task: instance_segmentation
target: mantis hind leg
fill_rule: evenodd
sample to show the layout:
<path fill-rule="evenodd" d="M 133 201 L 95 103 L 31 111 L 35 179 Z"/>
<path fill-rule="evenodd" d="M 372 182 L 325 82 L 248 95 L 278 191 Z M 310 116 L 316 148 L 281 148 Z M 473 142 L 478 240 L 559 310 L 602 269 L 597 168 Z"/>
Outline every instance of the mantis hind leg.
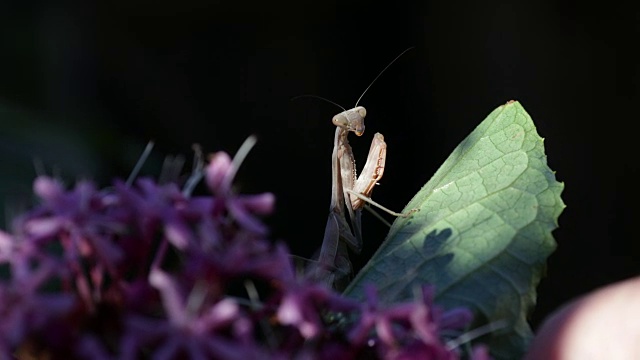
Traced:
<path fill-rule="evenodd" d="M 412 209 L 405 213 L 401 213 L 395 212 L 391 210 L 376 202 L 370 198 L 362 194 L 352 190 L 346 189 L 346 192 L 353 196 L 378 208 L 394 216 L 399 217 L 407 217 L 414 213 L 419 209 Z"/>
<path fill-rule="evenodd" d="M 348 250 L 346 246 L 350 242 L 356 243 L 355 238 L 351 234 L 344 218 L 331 211 L 328 218 L 323 241 L 317 260 L 311 267 L 309 271 L 307 272 L 312 280 L 326 283 L 329 286 L 334 286 L 334 282 L 338 279 L 346 278 L 352 271 L 351 264 L 348 259 Z"/>
<path fill-rule="evenodd" d="M 348 257 L 348 251 L 347 247 L 344 242 L 340 242 L 338 246 L 338 251 L 336 255 L 335 263 L 336 271 L 334 274 L 333 282 L 333 286 L 336 290 L 341 291 L 345 289 L 350 282 L 353 271 L 352 265 Z"/>

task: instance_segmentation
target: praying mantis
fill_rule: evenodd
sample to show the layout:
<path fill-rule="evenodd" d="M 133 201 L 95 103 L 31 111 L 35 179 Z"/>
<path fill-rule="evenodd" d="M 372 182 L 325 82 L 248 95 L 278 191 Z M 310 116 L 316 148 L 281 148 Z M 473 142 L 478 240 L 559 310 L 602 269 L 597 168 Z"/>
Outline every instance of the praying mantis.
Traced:
<path fill-rule="evenodd" d="M 387 147 L 382 134 L 376 133 L 373 138 L 366 162 L 359 177 L 356 176 L 355 162 L 353 153 L 348 141 L 348 133 L 353 132 L 360 137 L 365 131 L 364 119 L 366 115 L 366 108 L 357 105 L 367 91 L 385 70 L 406 52 L 413 48 L 408 48 L 401 53 L 384 68 L 368 86 L 357 101 L 354 109 L 344 110 L 332 118 L 332 122 L 336 127 L 332 157 L 332 188 L 330 209 L 323 240 L 317 262 L 318 264 L 313 271 L 312 278 L 338 288 L 342 287 L 338 281 L 341 275 L 347 275 L 352 273 L 352 267 L 348 257 L 348 247 L 356 253 L 360 253 L 362 246 L 361 211 L 366 203 L 370 203 L 395 216 L 409 217 L 413 210 L 405 214 L 394 212 L 371 200 L 370 196 L 374 187 L 382 177 L 385 166 Z M 351 226 L 347 223 L 346 214 L 349 215 Z"/>

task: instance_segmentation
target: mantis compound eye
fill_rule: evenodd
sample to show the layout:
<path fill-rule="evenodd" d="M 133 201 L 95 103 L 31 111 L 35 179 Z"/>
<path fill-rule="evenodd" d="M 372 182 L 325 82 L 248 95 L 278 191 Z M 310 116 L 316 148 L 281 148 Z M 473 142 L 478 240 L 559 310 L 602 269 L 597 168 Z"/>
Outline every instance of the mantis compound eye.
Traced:
<path fill-rule="evenodd" d="M 359 115 L 363 118 L 366 116 L 366 109 L 364 107 L 360 106 L 361 107 L 357 107 L 356 109 Z"/>
<path fill-rule="evenodd" d="M 342 114 L 337 114 L 339 115 L 334 116 L 332 120 L 332 123 L 336 126 L 338 126 L 342 128 L 347 128 L 349 124 L 347 117 Z"/>

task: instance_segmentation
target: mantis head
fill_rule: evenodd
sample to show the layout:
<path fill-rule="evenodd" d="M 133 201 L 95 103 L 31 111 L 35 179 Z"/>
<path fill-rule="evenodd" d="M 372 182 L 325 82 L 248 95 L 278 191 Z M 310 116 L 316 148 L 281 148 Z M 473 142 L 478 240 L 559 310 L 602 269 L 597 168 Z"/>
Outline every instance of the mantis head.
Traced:
<path fill-rule="evenodd" d="M 356 107 L 342 112 L 338 114 L 333 117 L 332 122 L 334 125 L 339 127 L 348 131 L 353 131 L 357 136 L 361 136 L 364 132 L 365 128 L 364 121 L 366 114 L 366 109 L 360 105 Z"/>

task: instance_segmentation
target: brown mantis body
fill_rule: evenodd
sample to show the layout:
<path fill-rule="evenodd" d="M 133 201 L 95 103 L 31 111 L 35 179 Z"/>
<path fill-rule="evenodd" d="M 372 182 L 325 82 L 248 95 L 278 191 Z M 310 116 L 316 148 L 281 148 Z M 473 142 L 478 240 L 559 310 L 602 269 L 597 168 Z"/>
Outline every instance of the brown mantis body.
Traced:
<path fill-rule="evenodd" d="M 362 247 L 361 218 L 361 212 L 366 202 L 370 203 L 395 216 L 408 216 L 411 212 L 404 214 L 394 212 L 374 202 L 369 198 L 375 186 L 383 175 L 385 164 L 387 147 L 382 134 L 378 133 L 374 135 L 365 165 L 359 177 L 356 177 L 355 163 L 353 153 L 348 141 L 348 132 L 353 132 L 360 137 L 364 131 L 364 119 L 367 110 L 360 106 L 343 112 L 335 116 L 332 121 L 336 128 L 332 158 L 332 192 L 330 209 L 323 242 L 318 259 L 319 267 L 316 271 L 315 278 L 340 287 L 336 282 L 336 275 L 347 275 L 353 272 L 348 257 L 348 247 L 358 254 Z M 346 220 L 345 207 L 351 221 L 351 228 Z"/>
<path fill-rule="evenodd" d="M 320 266 L 320 277 L 333 284 L 335 278 L 335 271 L 339 274 L 351 274 L 351 265 L 348 259 L 348 253 L 347 246 L 357 253 L 361 251 L 362 245 L 361 220 L 361 211 L 364 205 L 362 198 L 356 197 L 353 193 L 361 194 L 365 197 L 369 197 L 374 187 L 383 174 L 386 156 L 386 144 L 382 135 L 377 132 L 374 137 L 365 166 L 360 176 L 356 178 L 356 173 L 353 153 L 348 141 L 348 132 L 354 132 L 360 137 L 364 131 L 364 118 L 366 114 L 364 107 L 356 107 L 334 116 L 333 123 L 337 126 L 335 136 L 332 157 L 332 192 L 330 209 L 322 247 L 318 259 Z M 351 220 L 351 229 L 346 219 L 345 206 Z M 327 270 L 334 266 L 333 273 Z"/>
<path fill-rule="evenodd" d="M 407 216 L 409 215 L 394 212 L 372 201 L 370 197 L 374 187 L 382 177 L 385 165 L 387 146 L 382 135 L 378 132 L 374 136 L 367 159 L 361 174 L 357 177 L 353 153 L 348 141 L 348 132 L 354 132 L 357 136 L 361 136 L 365 130 L 364 120 L 366 113 L 366 108 L 357 105 L 364 94 L 385 70 L 407 51 L 411 48 L 404 51 L 386 66 L 370 84 L 361 95 L 354 108 L 341 112 L 333 117 L 332 122 L 336 127 L 332 157 L 332 187 L 331 204 L 322 246 L 318 258 L 318 265 L 312 273 L 312 278 L 325 282 L 336 287 L 341 287 L 336 282 L 336 275 L 349 275 L 352 271 L 351 264 L 348 258 L 348 247 L 358 254 L 362 248 L 361 211 L 366 201 L 396 216 Z M 347 223 L 346 212 L 349 215 L 351 226 Z"/>

